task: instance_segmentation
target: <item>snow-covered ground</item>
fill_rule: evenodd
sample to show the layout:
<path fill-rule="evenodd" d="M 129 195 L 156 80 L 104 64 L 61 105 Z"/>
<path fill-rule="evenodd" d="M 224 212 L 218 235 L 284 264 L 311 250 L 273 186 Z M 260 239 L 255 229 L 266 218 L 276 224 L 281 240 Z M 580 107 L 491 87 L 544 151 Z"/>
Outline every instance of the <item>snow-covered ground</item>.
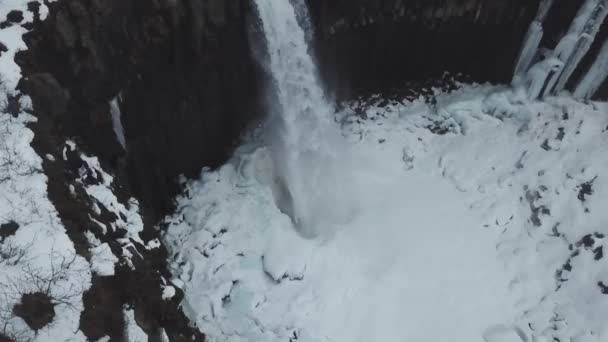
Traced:
<path fill-rule="evenodd" d="M 165 237 L 170 250 L 175 283 L 185 289 L 184 309 L 211 341 L 481 341 L 493 342 L 546 341 L 608 341 L 608 263 L 602 254 L 607 245 L 608 222 L 608 106 L 604 103 L 582 104 L 567 98 L 550 98 L 543 102 L 528 103 L 507 89 L 468 84 L 452 94 L 437 94 L 435 106 L 422 100 L 397 102 L 380 99 L 347 103 L 336 119 L 348 144 L 334 154 L 343 180 L 321 184 L 335 196 L 316 207 L 327 208 L 316 218 L 318 236 L 306 240 L 278 208 L 274 195 L 280 192 L 272 178 L 272 156 L 255 131 L 230 162 L 216 172 L 205 170 L 200 180 L 188 183 Z M 315 166 L 300 164 L 304 174 Z M 326 215 L 332 212 L 345 212 L 349 215 Z"/>
<path fill-rule="evenodd" d="M 26 48 L 20 36 L 27 31 L 19 23 L 0 30 L 0 41 L 8 50 L 0 55 L 0 102 L 3 107 L 0 113 L 0 224 L 5 225 L 2 234 L 8 233 L 7 226 L 17 228 L 14 233 L 2 238 L 0 245 L 0 334 L 18 341 L 34 340 L 39 341 L 71 341 L 86 340 L 78 329 L 80 314 L 83 308 L 81 293 L 89 287 L 91 274 L 89 264 L 84 258 L 77 256 L 54 207 L 48 199 L 46 191 L 47 178 L 42 172 L 42 161 L 30 145 L 34 135 L 27 127 L 27 123 L 35 121 L 34 117 L 24 112 L 32 109 L 28 97 L 21 97 L 18 101 L 22 110 L 12 116 L 7 110 L 9 98 L 18 95 L 15 89 L 21 76 L 19 67 L 14 63 L 14 55 L 17 50 Z M 32 331 L 21 318 L 14 314 L 13 307 L 20 302 L 23 294 L 42 292 L 53 298 L 55 315 L 53 322 L 37 332 Z M 27 1 L 3 1 L 0 5 L 0 18 L 5 18 L 10 10 L 22 10 L 25 23 L 33 20 L 32 13 L 27 11 Z M 41 9 L 41 14 L 46 16 L 44 4 Z"/>

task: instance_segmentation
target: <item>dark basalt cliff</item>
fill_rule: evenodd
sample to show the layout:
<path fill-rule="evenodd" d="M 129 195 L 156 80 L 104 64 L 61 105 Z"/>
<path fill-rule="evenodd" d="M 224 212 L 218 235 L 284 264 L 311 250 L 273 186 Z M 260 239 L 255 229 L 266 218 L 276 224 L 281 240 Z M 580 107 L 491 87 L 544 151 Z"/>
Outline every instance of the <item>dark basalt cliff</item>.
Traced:
<path fill-rule="evenodd" d="M 405 80 L 422 81 L 430 77 L 439 77 L 445 71 L 465 73 L 478 81 L 509 82 L 512 72 L 512 67 L 527 28 L 535 14 L 539 1 L 523 0 L 455 0 L 449 1 L 403 0 L 386 1 L 378 0 L 340 0 L 334 1 L 310 0 L 311 13 L 315 23 L 319 64 L 329 89 L 335 90 L 338 97 L 346 97 L 362 92 L 382 92 L 401 87 Z"/>
<path fill-rule="evenodd" d="M 25 88 L 32 97 L 39 115 L 51 115 L 64 135 L 79 138 L 93 153 L 114 164 L 116 171 L 126 171 L 132 189 L 150 212 L 159 214 L 166 211 L 177 190 L 175 180 L 178 175 L 197 176 L 202 166 L 217 166 L 226 158 L 244 126 L 260 112 L 262 73 L 251 57 L 250 40 L 251 2 L 244 0 L 233 1 L 167 0 L 63 0 L 49 4 L 51 14 L 24 37 L 29 49 L 17 57 L 26 77 Z M 109 101 L 119 95 L 128 153 L 118 144 L 112 128 Z"/>
<path fill-rule="evenodd" d="M 250 43 L 256 39 L 255 30 L 250 30 L 251 6 L 250 1 L 150 0 L 63 0 L 46 4 L 50 10 L 48 18 L 40 22 L 38 2 L 31 2 L 29 8 L 37 17 L 24 38 L 29 49 L 18 53 L 16 60 L 23 72 L 20 90 L 31 97 L 38 123 L 31 125 L 36 135 L 32 145 L 40 156 L 57 155 L 55 163 L 44 159 L 43 166 L 48 179 L 48 194 L 79 254 L 91 258 L 85 232 L 93 232 L 103 242 L 107 242 L 121 260 L 114 276 L 93 276 L 92 286 L 83 296 L 85 308 L 81 315 L 80 328 L 92 342 L 108 335 L 112 341 L 124 341 L 124 306 L 133 308 L 138 325 L 147 333 L 151 341 L 161 341 L 161 327 L 172 341 L 201 341 L 205 338 L 198 329 L 191 326 L 179 307 L 181 293 L 169 300 L 162 299 L 162 287 L 171 276 L 167 269 L 167 254 L 164 248 L 149 249 L 134 241 L 133 267 L 127 267 L 119 240 L 126 233 L 100 234 L 92 219 L 109 227 L 118 217 L 104 208 L 98 214 L 91 209 L 91 201 L 77 180 L 83 171 L 92 182 L 99 182 L 99 174 L 87 169 L 78 156 L 81 152 L 99 157 L 102 167 L 115 175 L 113 188 L 120 201 L 127 204 L 129 197 L 138 197 L 144 224 L 142 239 L 147 242 L 160 237 L 156 222 L 171 209 L 172 198 L 179 190 L 177 179 L 179 175 L 198 176 L 203 166 L 217 166 L 225 160 L 245 126 L 262 111 L 264 74 L 251 57 Z M 118 96 L 126 138 L 126 150 L 120 145 L 114 132 L 109 101 Z M 66 150 L 65 140 L 75 140 L 79 150 L 70 152 Z"/>

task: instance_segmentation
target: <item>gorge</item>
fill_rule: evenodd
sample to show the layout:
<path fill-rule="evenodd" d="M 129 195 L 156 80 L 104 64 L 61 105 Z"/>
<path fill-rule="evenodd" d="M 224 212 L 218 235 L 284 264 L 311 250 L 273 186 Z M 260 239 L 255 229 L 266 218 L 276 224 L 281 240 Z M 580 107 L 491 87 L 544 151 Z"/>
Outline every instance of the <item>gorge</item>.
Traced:
<path fill-rule="evenodd" d="M 600 320 L 607 312 L 608 273 L 603 255 L 608 217 L 604 214 L 608 185 L 605 179 L 608 114 L 606 1 L 376 0 L 71 0 L 45 1 L 5 0 L 0 7 L 0 78 L 2 85 L 0 143 L 0 341 L 236 341 L 469 340 L 490 342 L 553 341 L 603 341 L 608 335 Z"/>

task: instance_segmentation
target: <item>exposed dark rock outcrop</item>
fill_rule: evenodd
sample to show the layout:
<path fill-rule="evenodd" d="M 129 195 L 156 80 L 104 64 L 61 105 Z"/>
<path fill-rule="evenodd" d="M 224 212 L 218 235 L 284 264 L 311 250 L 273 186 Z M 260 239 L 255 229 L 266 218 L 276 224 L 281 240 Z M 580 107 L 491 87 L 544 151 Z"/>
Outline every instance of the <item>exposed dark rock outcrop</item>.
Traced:
<path fill-rule="evenodd" d="M 245 125 L 261 111 L 263 73 L 251 56 L 249 26 L 252 15 L 250 1 L 192 0 L 182 1 L 63 0 L 50 4 L 50 15 L 44 22 L 37 21 L 36 28 L 24 37 L 30 50 L 18 54 L 17 59 L 29 81 L 23 87 L 32 97 L 38 111 L 48 109 L 65 135 L 78 137 L 96 155 L 113 163 L 114 169 L 128 173 L 132 189 L 156 220 L 170 208 L 171 200 L 178 190 L 176 180 L 178 175 L 197 176 L 202 166 L 217 166 L 226 159 Z M 128 154 L 124 152 L 114 135 L 108 102 L 119 95 L 121 99 L 122 123 L 125 128 Z"/>
<path fill-rule="evenodd" d="M 338 0 L 334 1 L 308 0 L 314 23 L 319 63 L 330 89 L 336 91 L 339 98 L 362 92 L 380 92 L 400 87 L 406 79 L 422 81 L 430 77 L 439 77 L 444 71 L 459 72 L 470 75 L 475 81 L 510 81 L 514 62 L 526 30 L 537 9 L 538 1 L 520 0 L 456 0 L 444 1 L 410 0 L 383 1 L 375 0 Z"/>
<path fill-rule="evenodd" d="M 6 238 L 15 234 L 19 228 L 19 225 L 13 221 L 8 222 L 0 224 L 0 242 L 4 242 Z"/>
<path fill-rule="evenodd" d="M 328 89 L 341 99 L 368 93 L 391 92 L 405 87 L 405 81 L 423 81 L 441 76 L 444 71 L 464 74 L 479 82 L 507 83 L 511 81 L 514 64 L 520 49 L 526 31 L 538 8 L 538 0 L 368 0 L 306 0 L 309 5 L 314 28 L 315 46 L 321 72 Z M 552 49 L 568 27 L 583 0 L 556 0 L 548 16 L 542 45 Z M 572 79 L 576 81 L 597 54 L 602 42 L 607 38 L 608 25 L 603 25 L 602 30 L 579 71 Z M 605 97 L 608 84 L 600 93 Z"/>
<path fill-rule="evenodd" d="M 85 166 L 80 157 L 82 153 L 98 156 L 103 169 L 114 175 L 113 191 L 121 203 L 126 203 L 132 195 L 141 201 L 140 212 L 144 220 L 143 242 L 160 238 L 155 223 L 171 208 L 172 198 L 179 190 L 177 183 L 178 175 L 198 176 L 202 166 L 217 166 L 226 159 L 244 127 L 261 111 L 263 72 L 250 55 L 251 36 L 248 25 L 251 18 L 250 1 L 196 0 L 180 1 L 64 0 L 48 4 L 51 12 L 45 21 L 39 21 L 39 6 L 27 6 L 35 14 L 32 29 L 24 38 L 29 49 L 18 54 L 16 59 L 25 75 L 18 89 L 31 96 L 37 123 L 30 125 L 35 134 L 32 146 L 40 156 L 53 156 L 42 160 L 44 171 L 48 178 L 48 193 L 79 255 L 91 258 L 86 233 L 92 233 L 103 243 L 107 243 L 120 260 L 113 276 L 93 276 L 91 288 L 84 294 L 85 309 L 81 315 L 80 328 L 91 341 L 107 336 L 116 341 L 124 340 L 124 307 L 133 308 L 137 324 L 147 333 L 151 341 L 160 341 L 162 328 L 171 341 L 202 341 L 205 337 L 187 319 L 179 307 L 181 293 L 170 299 L 162 299 L 162 288 L 170 277 L 166 263 L 167 254 L 163 247 L 149 249 L 134 241 L 131 253 L 136 256 L 127 263 L 119 240 L 125 236 L 124 229 L 102 235 L 97 224 L 109 226 L 118 217 L 98 204 L 99 212 L 92 211 L 92 200 L 78 180 L 98 182 L 100 177 Z M 123 125 L 126 129 L 127 152 L 117 141 L 113 127 L 109 101 L 117 96 L 120 100 Z M 74 140 L 78 148 L 66 148 L 66 140 Z"/>

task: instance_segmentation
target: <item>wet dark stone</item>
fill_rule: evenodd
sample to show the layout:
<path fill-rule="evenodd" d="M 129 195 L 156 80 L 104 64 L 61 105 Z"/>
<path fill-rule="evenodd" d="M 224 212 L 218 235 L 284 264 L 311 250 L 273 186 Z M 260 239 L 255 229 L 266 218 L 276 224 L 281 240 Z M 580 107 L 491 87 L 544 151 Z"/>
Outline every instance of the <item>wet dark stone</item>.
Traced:
<path fill-rule="evenodd" d="M 16 233 L 20 226 L 15 222 L 13 221 L 9 221 L 11 222 L 1 224 L 0 227 L 0 242 L 3 242 L 7 237 L 12 236 Z"/>
<path fill-rule="evenodd" d="M 602 259 L 604 255 L 603 250 L 603 246 L 601 246 L 593 250 L 594 256 L 594 260 L 596 260 L 597 261 Z"/>
<path fill-rule="evenodd" d="M 592 235 L 591 234 L 587 234 L 589 235 L 585 235 L 578 243 L 577 241 L 577 246 L 583 246 L 587 248 L 590 248 L 594 246 L 595 242 L 595 241 Z"/>
<path fill-rule="evenodd" d="M 584 184 L 579 185 L 579 190 L 577 198 L 582 202 L 586 202 L 586 196 L 590 196 L 594 193 L 593 189 L 593 185 L 595 178 L 594 179 L 588 182 L 582 183 Z"/>
<path fill-rule="evenodd" d="M 565 132 L 563 127 L 559 127 L 561 128 L 558 128 L 558 133 L 556 137 L 557 140 L 562 141 L 565 135 Z"/>
<path fill-rule="evenodd" d="M 35 13 L 39 13 L 40 7 L 40 2 L 36 1 L 31 1 L 27 3 L 27 7 L 28 11 Z"/>
<path fill-rule="evenodd" d="M 541 145 L 541 147 L 543 150 L 548 151 L 552 150 L 552 149 L 549 145 L 548 139 L 546 139 Z"/>
<path fill-rule="evenodd" d="M 26 23 L 22 25 L 21 26 L 27 30 L 29 31 L 33 29 L 36 26 L 32 23 L 28 23 L 30 22 Z"/>
<path fill-rule="evenodd" d="M 38 292 L 38 293 L 23 294 L 20 303 L 15 305 L 12 312 L 17 316 L 23 319 L 32 330 L 37 331 L 41 329 L 53 321 L 55 315 L 55 311 L 54 309 L 55 305 L 47 294 Z"/>
<path fill-rule="evenodd" d="M 7 20 L 8 21 L 14 23 L 18 23 L 22 22 L 24 18 L 23 16 L 23 12 L 18 10 L 13 10 L 8 13 L 6 18 Z"/>
<path fill-rule="evenodd" d="M 599 283 L 598 281 L 598 286 L 601 290 L 602 294 L 604 294 L 608 295 L 608 286 L 606 285 L 601 281 Z"/>

